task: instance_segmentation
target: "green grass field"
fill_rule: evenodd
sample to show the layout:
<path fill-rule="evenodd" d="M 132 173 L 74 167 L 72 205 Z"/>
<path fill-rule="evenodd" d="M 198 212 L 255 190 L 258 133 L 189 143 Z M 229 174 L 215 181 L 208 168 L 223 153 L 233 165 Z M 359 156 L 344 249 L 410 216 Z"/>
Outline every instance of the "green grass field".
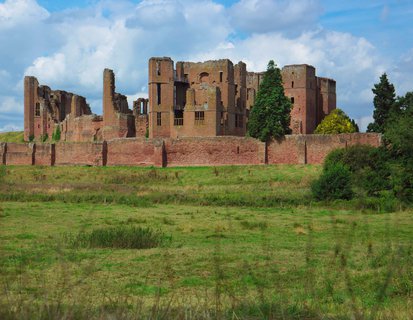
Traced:
<path fill-rule="evenodd" d="M 13 132 L 4 132 L 0 133 L 0 142 L 8 142 L 12 143 L 12 142 L 16 143 L 20 143 L 24 142 L 24 132 L 22 131 L 17 131 Z"/>
<path fill-rule="evenodd" d="M 41 319 L 256 319 L 408 319 L 413 317 L 413 211 L 404 209 L 386 210 L 386 205 L 372 206 L 359 199 L 350 202 L 320 203 L 312 201 L 309 185 L 321 172 L 320 166 L 271 166 L 169 168 L 165 169 L 113 167 L 0 167 L 0 270 L 1 284 L 0 319 Z M 164 240 L 160 246 L 147 249 L 124 249 L 77 246 L 71 241 L 80 234 L 88 234 L 94 230 L 126 227 L 150 228 L 163 234 Z"/>

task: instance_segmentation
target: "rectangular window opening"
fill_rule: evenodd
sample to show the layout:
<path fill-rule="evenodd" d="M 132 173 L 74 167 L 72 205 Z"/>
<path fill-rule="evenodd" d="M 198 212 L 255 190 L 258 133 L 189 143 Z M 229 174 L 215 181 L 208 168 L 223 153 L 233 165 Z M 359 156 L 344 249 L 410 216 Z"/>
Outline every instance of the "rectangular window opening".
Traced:
<path fill-rule="evenodd" d="M 162 121 L 161 112 L 157 112 L 157 126 L 161 126 L 162 125 Z"/>
<path fill-rule="evenodd" d="M 174 126 L 183 126 L 183 111 L 181 110 L 175 110 L 174 113 Z"/>
<path fill-rule="evenodd" d="M 204 111 L 195 111 L 195 125 L 203 125 L 205 120 L 205 116 Z"/>
<path fill-rule="evenodd" d="M 241 114 L 235 114 L 235 127 L 240 128 L 244 127 L 243 126 L 243 115 Z"/>
<path fill-rule="evenodd" d="M 157 83 L 157 104 L 160 105 L 161 103 L 161 84 L 159 83 Z"/>
<path fill-rule="evenodd" d="M 222 84 L 223 80 L 223 73 L 221 70 L 220 75 L 220 81 Z"/>
<path fill-rule="evenodd" d="M 291 97 L 291 103 L 294 104 L 294 97 Z"/>
<path fill-rule="evenodd" d="M 35 116 L 39 117 L 40 115 L 40 104 L 38 103 L 36 103 L 35 108 Z"/>
<path fill-rule="evenodd" d="M 291 88 L 294 88 L 294 81 L 292 81 L 291 86 Z"/>

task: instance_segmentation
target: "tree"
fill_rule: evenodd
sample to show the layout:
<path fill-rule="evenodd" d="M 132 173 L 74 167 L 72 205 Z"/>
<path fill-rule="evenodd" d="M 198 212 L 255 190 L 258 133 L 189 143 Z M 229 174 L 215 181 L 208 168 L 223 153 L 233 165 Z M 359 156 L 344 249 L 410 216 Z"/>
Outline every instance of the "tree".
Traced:
<path fill-rule="evenodd" d="M 272 138 L 279 138 L 291 132 L 290 126 L 290 114 L 292 105 L 289 98 L 285 96 L 280 69 L 276 65 L 271 59 L 268 64 L 267 70 L 264 75 L 262 82 L 257 93 L 256 101 L 251 112 L 248 125 L 248 132 L 251 137 L 257 138 L 263 141 L 267 141 Z"/>
<path fill-rule="evenodd" d="M 409 92 L 403 97 L 398 97 L 396 104 L 396 108 L 398 108 L 399 112 L 393 112 L 386 123 L 384 138 L 386 144 L 395 161 L 393 176 L 393 190 L 397 198 L 407 202 L 413 203 L 413 92 Z"/>
<path fill-rule="evenodd" d="M 332 134 L 349 133 L 353 133 L 358 131 L 352 120 L 345 114 L 345 112 L 338 108 L 332 111 L 329 115 L 327 115 L 317 127 L 315 131 L 316 134 Z"/>
<path fill-rule="evenodd" d="M 389 81 L 385 72 L 380 78 L 380 82 L 374 85 L 374 87 L 372 90 L 375 96 L 373 101 L 375 109 L 373 115 L 374 122 L 369 124 L 367 130 L 369 132 L 373 132 L 384 133 L 386 122 L 389 117 L 390 113 L 396 109 L 395 98 L 395 89 L 393 85 Z"/>
<path fill-rule="evenodd" d="M 400 111 L 392 113 L 386 124 L 384 138 L 389 147 L 397 158 L 412 161 L 413 157 L 413 92 L 409 92 L 403 97 L 397 97 L 396 106 Z"/>

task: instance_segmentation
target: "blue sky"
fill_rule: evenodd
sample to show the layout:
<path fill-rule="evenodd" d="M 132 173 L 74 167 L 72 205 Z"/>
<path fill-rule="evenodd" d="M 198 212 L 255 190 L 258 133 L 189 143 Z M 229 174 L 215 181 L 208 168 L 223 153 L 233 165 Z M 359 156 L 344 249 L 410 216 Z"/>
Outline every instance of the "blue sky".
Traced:
<path fill-rule="evenodd" d="M 114 69 L 117 79 L 117 91 L 127 95 L 131 101 L 137 97 L 146 95 L 147 77 L 147 59 L 152 56 L 170 56 L 175 60 L 199 61 L 208 59 L 229 58 L 234 62 L 245 61 L 250 71 L 263 71 L 269 59 L 274 59 L 279 65 L 307 63 L 316 67 L 318 75 L 337 79 L 338 106 L 344 110 L 364 128 L 371 119 L 373 109 L 371 88 L 383 72 L 387 72 L 399 95 L 413 90 L 413 0 L 344 1 L 296 0 L 78 0 L 71 1 L 55 0 L 2 0 L 0 4 L 0 114 L 0 131 L 18 130 L 23 128 L 23 95 L 22 80 L 25 75 L 35 75 L 42 84 L 84 95 L 95 113 L 101 114 L 102 72 L 105 67 Z"/>

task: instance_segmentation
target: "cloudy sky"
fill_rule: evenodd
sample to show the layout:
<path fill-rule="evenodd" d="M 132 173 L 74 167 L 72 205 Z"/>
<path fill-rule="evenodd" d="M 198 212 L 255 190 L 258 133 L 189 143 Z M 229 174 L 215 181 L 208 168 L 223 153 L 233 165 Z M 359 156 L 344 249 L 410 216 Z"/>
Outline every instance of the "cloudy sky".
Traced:
<path fill-rule="evenodd" d="M 37 76 L 41 84 L 46 84 L 55 89 L 70 91 L 86 96 L 94 112 L 101 115 L 102 73 L 105 67 L 114 69 L 117 79 L 117 91 L 127 95 L 130 99 L 147 94 L 147 61 L 150 56 L 171 56 L 173 60 L 198 61 L 221 58 L 229 58 L 234 62 L 245 61 L 250 71 L 263 71 L 271 58 L 279 65 L 308 63 L 316 67 L 318 75 L 334 78 L 337 82 L 338 106 L 343 109 L 364 128 L 370 120 L 373 108 L 371 88 L 383 72 L 387 72 L 399 95 L 413 90 L 413 0 L 293 0 L 72 0 L 0 0 L 0 131 L 23 129 L 23 76 L 31 75 Z"/>

